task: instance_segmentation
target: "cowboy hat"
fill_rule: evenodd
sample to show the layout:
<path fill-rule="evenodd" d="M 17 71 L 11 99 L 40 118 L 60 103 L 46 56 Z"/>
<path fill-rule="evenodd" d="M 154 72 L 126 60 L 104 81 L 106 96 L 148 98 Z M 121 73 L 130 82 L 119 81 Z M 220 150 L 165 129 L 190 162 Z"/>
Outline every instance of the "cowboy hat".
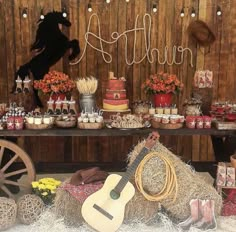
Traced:
<path fill-rule="evenodd" d="M 215 35 L 214 34 L 205 22 L 200 20 L 197 20 L 190 23 L 187 30 L 190 38 L 191 39 L 196 42 L 201 46 L 208 46 L 212 44 L 216 39 Z"/>

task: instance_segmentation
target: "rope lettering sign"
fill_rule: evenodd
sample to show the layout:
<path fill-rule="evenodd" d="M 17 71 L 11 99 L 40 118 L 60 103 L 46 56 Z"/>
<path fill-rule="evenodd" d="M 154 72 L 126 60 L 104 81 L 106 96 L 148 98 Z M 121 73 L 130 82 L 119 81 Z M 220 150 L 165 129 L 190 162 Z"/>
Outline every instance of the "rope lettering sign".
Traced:
<path fill-rule="evenodd" d="M 111 39 L 112 40 L 108 41 L 102 38 L 101 33 L 100 21 L 98 15 L 95 13 L 90 16 L 88 24 L 87 31 L 85 34 L 85 46 L 82 54 L 79 59 L 74 62 L 69 63 L 72 65 L 77 65 L 83 58 L 85 54 L 88 45 L 94 49 L 102 54 L 103 60 L 107 63 L 112 63 L 112 55 L 104 50 L 104 44 L 108 44 L 111 45 L 115 43 L 122 37 L 124 38 L 125 42 L 125 60 L 127 65 L 140 64 L 144 59 L 148 59 L 148 63 L 152 63 L 156 61 L 160 64 L 165 64 L 172 65 L 174 64 L 179 65 L 184 62 L 184 53 L 190 53 L 190 63 L 193 68 L 193 56 L 191 48 L 185 48 L 181 46 L 177 46 L 175 45 L 171 48 L 165 45 L 163 55 L 161 58 L 161 51 L 157 48 L 151 48 L 151 18 L 150 14 L 145 14 L 143 17 L 143 27 L 138 27 L 139 14 L 137 16 L 135 22 L 135 26 L 133 29 L 127 30 L 119 34 L 118 32 L 113 32 L 111 35 Z M 136 54 L 137 32 L 142 32 L 143 34 L 145 46 L 145 53 L 142 58 L 137 59 Z M 128 60 L 128 37 L 129 33 L 134 33 L 133 50 L 132 58 Z M 97 21 L 98 29 L 98 35 L 91 32 L 90 29 L 91 22 L 94 17 Z M 95 47 L 89 40 L 89 36 L 96 38 L 99 42 L 99 47 Z M 172 56 L 168 58 L 168 54 L 172 49 Z M 177 53 L 179 53 L 179 60 L 177 60 Z"/>

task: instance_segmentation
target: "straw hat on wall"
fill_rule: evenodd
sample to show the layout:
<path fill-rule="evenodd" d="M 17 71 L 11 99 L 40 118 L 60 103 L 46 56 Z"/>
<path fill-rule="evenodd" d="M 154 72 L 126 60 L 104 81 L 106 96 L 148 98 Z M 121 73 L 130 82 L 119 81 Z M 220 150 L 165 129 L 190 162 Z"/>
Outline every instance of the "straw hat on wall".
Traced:
<path fill-rule="evenodd" d="M 205 46 L 203 47 L 210 46 L 216 39 L 216 38 L 214 34 L 205 22 L 200 20 L 197 20 L 190 23 L 187 30 L 190 38 L 191 39 L 201 46 Z"/>

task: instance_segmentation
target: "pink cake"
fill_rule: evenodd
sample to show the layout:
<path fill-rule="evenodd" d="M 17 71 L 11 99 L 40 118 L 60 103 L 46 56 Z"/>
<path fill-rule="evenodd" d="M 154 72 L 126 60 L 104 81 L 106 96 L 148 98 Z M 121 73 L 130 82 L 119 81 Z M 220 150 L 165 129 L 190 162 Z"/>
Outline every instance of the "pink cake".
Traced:
<path fill-rule="evenodd" d="M 108 110 L 126 110 L 128 109 L 129 101 L 128 99 L 117 100 L 111 99 L 103 99 L 103 109 Z"/>
<path fill-rule="evenodd" d="M 123 110 L 127 110 L 129 107 L 129 100 L 127 99 L 126 98 L 125 81 L 124 80 L 116 79 L 109 79 L 107 83 L 107 87 L 105 95 L 105 97 L 103 100 L 103 109 L 108 110 L 114 111 L 116 110 L 118 111 Z"/>
<path fill-rule="evenodd" d="M 113 90 L 107 89 L 106 91 L 105 98 L 108 99 L 126 99 L 126 91 L 125 89 L 119 90 Z"/>
<path fill-rule="evenodd" d="M 125 88 L 125 82 L 122 80 L 114 79 L 110 79 L 109 81 L 108 79 L 107 88 L 109 90 L 124 90 Z"/>

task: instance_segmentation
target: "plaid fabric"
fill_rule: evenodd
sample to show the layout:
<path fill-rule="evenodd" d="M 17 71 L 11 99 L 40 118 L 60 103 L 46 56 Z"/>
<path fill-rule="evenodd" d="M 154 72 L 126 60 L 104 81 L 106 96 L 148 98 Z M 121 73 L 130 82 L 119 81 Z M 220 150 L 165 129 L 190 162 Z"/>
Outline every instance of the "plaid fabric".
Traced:
<path fill-rule="evenodd" d="M 222 212 L 222 216 L 227 216 L 236 215 L 236 189 L 224 189 L 224 194 L 226 194 L 227 198 L 224 200 L 223 205 Z"/>
<path fill-rule="evenodd" d="M 236 215 L 236 204 L 230 201 L 226 202 L 224 202 L 223 205 L 222 212 L 222 216 L 229 216 Z"/>
<path fill-rule="evenodd" d="M 83 203 L 87 198 L 89 196 L 95 192 L 102 188 L 103 184 L 103 182 L 96 182 L 88 184 L 87 184 L 75 186 L 68 183 L 65 183 L 59 188 L 65 190 L 68 192 L 76 199 L 81 203 Z"/>

